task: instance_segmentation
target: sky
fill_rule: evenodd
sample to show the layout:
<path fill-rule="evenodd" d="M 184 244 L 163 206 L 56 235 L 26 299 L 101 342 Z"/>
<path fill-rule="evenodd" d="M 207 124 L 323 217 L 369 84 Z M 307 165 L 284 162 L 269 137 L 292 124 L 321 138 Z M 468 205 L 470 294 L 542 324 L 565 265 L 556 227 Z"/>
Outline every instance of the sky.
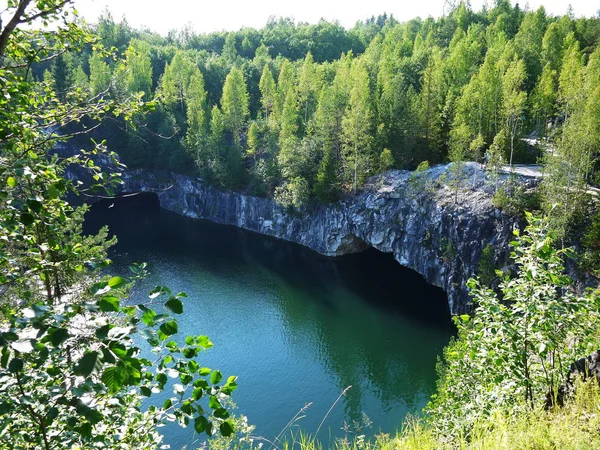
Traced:
<path fill-rule="evenodd" d="M 322 18 L 329 20 L 338 20 L 343 26 L 350 28 L 358 21 L 387 12 L 401 21 L 409 20 L 416 17 L 439 16 L 443 13 L 446 0 L 295 0 L 157 0 L 76 0 L 75 5 L 79 12 L 88 22 L 93 23 L 107 7 L 117 20 L 125 15 L 129 24 L 134 27 L 146 26 L 152 30 L 164 35 L 171 29 L 178 29 L 190 23 L 197 34 L 223 30 L 234 31 L 244 27 L 262 28 L 270 16 L 281 17 L 292 17 L 298 22 L 316 23 Z M 547 12 L 554 15 L 562 15 L 567 11 L 568 1 L 560 0 L 524 0 L 519 3 L 523 8 L 528 4 L 531 9 L 536 9 L 543 4 Z M 570 0 L 576 17 L 595 15 L 600 8 L 600 4 L 593 0 Z M 494 0 L 471 0 L 472 9 L 479 10 L 486 1 L 492 3 Z"/>

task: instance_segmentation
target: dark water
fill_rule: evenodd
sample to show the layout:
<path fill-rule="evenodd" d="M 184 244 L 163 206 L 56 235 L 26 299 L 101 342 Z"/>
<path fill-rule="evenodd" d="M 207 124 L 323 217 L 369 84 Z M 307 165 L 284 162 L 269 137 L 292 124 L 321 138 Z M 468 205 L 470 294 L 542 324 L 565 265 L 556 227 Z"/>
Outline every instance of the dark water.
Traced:
<path fill-rule="evenodd" d="M 238 407 L 236 413 L 245 415 L 256 428 L 255 434 L 273 439 L 302 407 L 312 403 L 295 426 L 313 434 L 343 389 L 352 386 L 329 414 L 319 435 L 325 441 L 346 435 L 349 425 L 356 433 L 369 435 L 395 431 L 407 413 L 419 413 L 435 389 L 435 363 L 451 335 L 445 296 L 442 291 L 426 284 L 419 275 L 400 266 L 391 256 L 372 250 L 360 254 L 334 258 L 323 257 L 303 247 L 234 228 L 186 218 L 142 204 L 137 200 L 125 204 L 99 203 L 88 216 L 86 227 L 90 230 L 107 223 L 120 242 L 110 255 L 115 262 L 112 272 L 124 273 L 132 262 L 147 262 L 152 278 L 137 291 L 142 295 L 157 284 L 165 284 L 175 291 L 186 291 L 189 297 L 184 302 L 185 314 L 179 317 L 181 334 L 207 334 L 215 345 L 201 356 L 201 365 L 219 369 L 226 375 L 238 375 L 239 387 L 232 397 Z M 175 449 L 199 443 L 192 430 L 169 426 L 164 429 L 166 440 Z"/>

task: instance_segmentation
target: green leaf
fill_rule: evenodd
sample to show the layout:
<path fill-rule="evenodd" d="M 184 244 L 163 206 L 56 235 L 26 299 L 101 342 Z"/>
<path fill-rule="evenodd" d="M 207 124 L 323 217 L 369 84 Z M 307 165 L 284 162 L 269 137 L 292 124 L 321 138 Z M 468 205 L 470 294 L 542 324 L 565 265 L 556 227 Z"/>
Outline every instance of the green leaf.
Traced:
<path fill-rule="evenodd" d="M 190 401 L 189 400 L 182 403 L 180 408 L 183 413 L 190 415 L 192 414 L 192 405 Z"/>
<path fill-rule="evenodd" d="M 119 342 L 111 341 L 109 345 L 110 350 L 118 357 L 121 358 L 125 358 L 127 355 L 127 349 L 124 344 L 123 344 Z"/>
<path fill-rule="evenodd" d="M 58 417 L 60 410 L 56 407 L 50 407 L 46 416 L 46 417 L 50 423 L 57 417 Z"/>
<path fill-rule="evenodd" d="M 76 407 L 78 413 L 84 417 L 93 425 L 99 423 L 103 419 L 103 415 L 99 411 L 81 403 Z"/>
<path fill-rule="evenodd" d="M 92 373 L 96 367 L 96 365 L 99 361 L 101 356 L 98 352 L 94 351 L 85 353 L 73 370 L 75 375 L 86 377 Z"/>
<path fill-rule="evenodd" d="M 125 285 L 127 282 L 124 278 L 117 276 L 111 278 L 108 282 L 108 284 L 112 289 L 116 289 Z"/>
<path fill-rule="evenodd" d="M 213 344 L 207 336 L 202 335 L 196 337 L 196 344 L 206 349 L 212 348 Z"/>
<path fill-rule="evenodd" d="M 169 310 L 175 314 L 182 314 L 183 312 L 183 306 L 182 302 L 178 299 L 174 297 L 172 297 L 165 303 L 165 307 Z"/>
<path fill-rule="evenodd" d="M 199 368 L 199 366 L 197 362 L 193 360 L 192 360 L 187 363 L 188 367 L 191 373 L 195 373 L 198 372 Z"/>
<path fill-rule="evenodd" d="M 215 410 L 214 409 L 213 415 L 218 418 L 225 419 L 229 418 L 229 414 L 227 410 L 224 408 L 219 408 Z"/>
<path fill-rule="evenodd" d="M 167 336 L 170 336 L 177 333 L 178 331 L 178 325 L 176 321 L 170 321 L 162 324 L 159 329 L 161 331 Z"/>
<path fill-rule="evenodd" d="M 111 289 L 107 282 L 98 282 L 91 286 L 89 290 L 92 295 L 101 295 L 111 290 Z"/>
<path fill-rule="evenodd" d="M 187 347 L 183 349 L 183 353 L 184 357 L 189 359 L 193 358 L 198 355 L 198 349 L 194 347 Z"/>
<path fill-rule="evenodd" d="M 67 330 L 62 328 L 57 328 L 59 329 L 54 329 L 49 332 L 49 340 L 51 344 L 55 347 L 57 347 L 63 343 L 69 336 L 69 334 Z"/>
<path fill-rule="evenodd" d="M 215 395 L 211 395 L 209 398 L 209 407 L 214 410 L 215 410 L 222 407 L 220 403 Z"/>
<path fill-rule="evenodd" d="M 150 397 L 152 394 L 151 389 L 145 386 L 141 386 L 140 389 L 141 394 L 145 396 L 146 397 Z"/>
<path fill-rule="evenodd" d="M 112 325 L 108 324 L 99 328 L 95 331 L 95 335 L 98 339 L 103 340 L 107 338 L 108 334 L 108 333 L 112 327 Z"/>
<path fill-rule="evenodd" d="M 204 392 L 203 388 L 199 387 L 197 388 L 195 388 L 192 393 L 192 399 L 196 401 L 200 399 L 202 396 Z"/>
<path fill-rule="evenodd" d="M 10 353 L 11 353 L 8 347 L 4 347 L 2 351 L 2 355 L 0 358 L 0 367 L 5 368 L 7 367 L 9 356 L 10 358 Z"/>
<path fill-rule="evenodd" d="M 150 299 L 154 299 L 162 295 L 170 295 L 171 293 L 170 289 L 164 286 L 157 286 L 149 293 L 149 297 Z"/>
<path fill-rule="evenodd" d="M 28 200 L 27 204 L 29 209 L 34 212 L 36 213 L 40 213 L 42 211 L 43 207 L 42 203 L 40 201 L 31 199 L 33 200 Z"/>
<path fill-rule="evenodd" d="M 103 361 L 107 364 L 113 364 L 117 361 L 116 360 L 113 353 L 107 348 L 106 347 L 102 347 Z"/>
<path fill-rule="evenodd" d="M 197 433 L 202 433 L 206 431 L 209 426 L 208 420 L 203 416 L 200 416 L 195 419 L 194 424 L 194 428 Z"/>
<path fill-rule="evenodd" d="M 156 317 L 156 313 L 154 310 L 150 309 L 145 309 L 145 310 L 142 316 L 142 322 L 147 325 L 150 326 L 154 325 L 153 324 L 154 318 Z"/>
<path fill-rule="evenodd" d="M 112 366 L 105 369 L 101 377 L 102 381 L 106 386 L 111 394 L 113 394 L 117 392 L 123 388 L 125 379 L 125 372 L 116 367 L 117 366 Z"/>
<path fill-rule="evenodd" d="M 221 433 L 224 437 L 228 437 L 232 435 L 234 431 L 234 429 L 233 424 L 229 421 L 224 421 L 219 427 Z"/>
<path fill-rule="evenodd" d="M 215 370 L 211 373 L 210 380 L 210 381 L 213 385 L 218 383 L 222 380 L 223 376 L 221 372 L 219 370 Z"/>
<path fill-rule="evenodd" d="M 23 225 L 28 226 L 34 223 L 34 216 L 29 213 L 22 213 L 20 216 L 20 220 Z"/>
<path fill-rule="evenodd" d="M 22 371 L 23 369 L 24 363 L 22 359 L 17 358 L 13 358 L 8 365 L 8 368 L 9 372 L 13 373 L 17 373 Z"/>
<path fill-rule="evenodd" d="M 118 312 L 120 309 L 120 300 L 118 297 L 111 295 L 104 295 L 98 304 L 100 311 L 105 312 Z"/>

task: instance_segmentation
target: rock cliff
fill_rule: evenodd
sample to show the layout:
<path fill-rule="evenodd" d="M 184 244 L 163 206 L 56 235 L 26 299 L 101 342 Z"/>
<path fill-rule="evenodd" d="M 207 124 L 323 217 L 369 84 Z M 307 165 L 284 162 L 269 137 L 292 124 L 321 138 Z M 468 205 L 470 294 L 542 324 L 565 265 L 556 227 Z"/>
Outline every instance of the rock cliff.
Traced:
<path fill-rule="evenodd" d="M 452 178 L 450 166 L 438 166 L 418 174 L 402 171 L 393 171 L 371 178 L 359 193 L 333 204 L 314 206 L 301 211 L 287 211 L 272 200 L 219 190 L 190 177 L 165 172 L 131 171 L 124 175 L 123 192 L 152 191 L 156 193 L 163 208 L 189 217 L 206 219 L 223 224 L 232 225 L 304 245 L 324 255 L 335 256 L 361 251 L 370 246 L 384 252 L 392 253 L 399 263 L 420 273 L 428 282 L 444 289 L 448 295 L 450 311 L 455 314 L 467 311 L 470 305 L 465 283 L 469 277 L 477 272 L 483 248 L 488 244 L 493 245 L 495 262 L 501 264 L 506 261 L 508 245 L 515 222 L 493 206 L 491 200 L 493 185 L 477 163 L 467 163 L 464 168 L 462 185 L 457 189 L 449 187 Z"/>

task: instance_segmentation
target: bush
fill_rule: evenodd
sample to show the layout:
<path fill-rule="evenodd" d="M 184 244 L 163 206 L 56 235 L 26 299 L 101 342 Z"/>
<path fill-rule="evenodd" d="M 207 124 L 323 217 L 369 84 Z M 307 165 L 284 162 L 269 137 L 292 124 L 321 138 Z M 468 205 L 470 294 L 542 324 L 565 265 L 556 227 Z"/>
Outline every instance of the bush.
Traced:
<path fill-rule="evenodd" d="M 528 190 L 521 185 L 513 182 L 508 182 L 507 184 L 499 188 L 495 193 L 492 199 L 492 203 L 496 208 L 501 209 L 504 213 L 514 217 L 520 217 L 524 216 L 525 211 L 537 211 L 541 210 L 541 198 L 538 190 Z"/>
<path fill-rule="evenodd" d="M 552 247 L 553 237 L 549 233 L 547 220 L 536 218 L 527 212 L 528 225 L 526 233 L 511 244 L 514 248 L 511 256 L 520 270 L 514 278 L 505 277 L 500 285 L 500 295 L 473 279 L 469 280 L 468 285 L 477 306 L 472 316 L 466 315 L 455 318 L 459 336 L 444 350 L 444 362 L 439 367 L 440 377 L 438 390 L 427 408 L 432 425 L 453 438 L 472 432 L 475 424 L 488 418 L 495 411 L 515 413 L 534 409 L 544 404 L 547 395 L 557 395 L 559 384 L 564 383 L 569 363 L 590 352 L 598 344 L 591 341 L 599 319 L 598 298 L 594 294 L 576 295 L 571 288 L 571 280 L 564 274 L 563 258 L 569 250 L 556 250 Z"/>

